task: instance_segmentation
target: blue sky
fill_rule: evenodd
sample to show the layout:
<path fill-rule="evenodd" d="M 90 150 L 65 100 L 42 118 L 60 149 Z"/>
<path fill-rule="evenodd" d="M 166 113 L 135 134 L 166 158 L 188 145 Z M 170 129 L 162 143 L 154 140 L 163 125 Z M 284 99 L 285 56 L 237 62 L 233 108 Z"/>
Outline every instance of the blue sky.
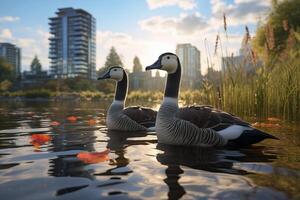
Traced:
<path fill-rule="evenodd" d="M 245 24 L 249 27 L 252 35 L 254 34 L 258 21 L 263 18 L 270 7 L 270 0 L 266 1 L 254 0 L 212 0 L 208 1 L 200 0 L 91 0 L 28 0 L 24 1 L 10 0 L 1 0 L 0 15 L 0 42 L 10 42 L 14 43 L 22 48 L 22 65 L 23 71 L 27 69 L 34 55 L 38 55 L 45 69 L 48 69 L 49 62 L 48 57 L 48 18 L 54 16 L 57 9 L 64 7 L 82 8 L 90 13 L 96 18 L 97 24 L 97 68 L 103 66 L 107 54 L 111 46 L 115 46 L 122 59 L 126 68 L 131 69 L 133 57 L 136 55 L 140 58 L 143 65 L 151 64 L 161 52 L 169 51 L 174 52 L 177 43 L 191 43 L 197 47 L 201 52 L 202 68 L 206 68 L 205 58 L 207 53 L 204 48 L 204 40 L 207 40 L 212 55 L 216 35 L 219 33 L 224 42 L 228 54 L 234 53 L 237 54 L 244 32 Z M 223 12 L 227 17 L 228 33 L 229 39 L 225 40 L 225 36 L 223 28 Z M 219 51 L 216 57 L 220 57 L 221 53 Z"/>

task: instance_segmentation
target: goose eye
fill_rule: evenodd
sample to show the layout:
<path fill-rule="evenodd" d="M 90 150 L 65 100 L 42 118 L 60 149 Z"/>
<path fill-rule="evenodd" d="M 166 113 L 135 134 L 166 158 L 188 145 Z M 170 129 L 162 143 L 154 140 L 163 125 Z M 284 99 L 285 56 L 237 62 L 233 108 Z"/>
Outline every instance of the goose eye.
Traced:
<path fill-rule="evenodd" d="M 170 59 L 170 56 L 167 56 L 167 59 Z"/>
<path fill-rule="evenodd" d="M 117 71 L 117 69 L 114 69 L 114 71 Z"/>

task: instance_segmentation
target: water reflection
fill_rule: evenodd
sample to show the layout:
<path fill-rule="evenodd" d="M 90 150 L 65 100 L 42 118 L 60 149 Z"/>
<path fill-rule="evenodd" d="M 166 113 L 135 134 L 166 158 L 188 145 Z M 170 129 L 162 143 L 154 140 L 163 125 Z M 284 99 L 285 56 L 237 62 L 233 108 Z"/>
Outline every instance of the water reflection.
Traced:
<path fill-rule="evenodd" d="M 105 197 L 124 199 L 161 199 L 197 199 L 201 198 L 226 199 L 240 199 L 244 198 L 265 199 L 262 194 L 269 195 L 265 198 L 272 198 L 277 195 L 279 200 L 286 198 L 283 194 L 268 188 L 259 187 L 254 184 L 244 175 L 278 173 L 292 175 L 298 174 L 291 171 L 274 169 L 271 164 L 281 158 L 274 147 L 265 145 L 257 146 L 247 149 L 217 149 L 213 148 L 185 147 L 157 144 L 156 134 L 146 133 L 130 133 L 109 131 L 105 130 L 104 116 L 106 105 L 95 103 L 86 104 L 50 103 L 42 103 L 36 104 L 29 102 L 2 106 L 0 110 L 0 170 L 1 178 L 0 193 L 6 195 L 5 199 L 15 199 L 23 197 L 30 199 L 56 198 L 65 199 L 91 199 Z M 85 163 L 75 156 L 80 152 L 100 152 L 106 149 L 110 148 L 109 160 L 97 163 Z M 39 147 L 38 153 L 30 143 L 30 139 L 33 134 L 48 134 L 52 139 Z M 72 122 L 66 119 L 70 116 L 76 116 L 77 120 Z M 8 188 L 20 187 L 24 185 L 21 191 L 14 191 Z M 55 127 L 50 123 L 54 121 L 60 122 Z M 92 118 L 93 123 L 89 123 Z M 42 182 L 45 187 L 41 187 Z"/>
<path fill-rule="evenodd" d="M 261 162 L 265 163 L 269 163 L 273 161 L 277 158 L 277 155 L 271 154 L 266 154 L 263 152 L 267 149 L 261 147 L 253 149 L 218 149 L 212 148 L 190 147 L 186 147 L 162 144 L 158 144 L 157 149 L 161 150 L 161 153 L 158 153 L 156 157 L 159 162 L 168 167 L 165 171 L 166 177 L 164 181 L 168 186 L 169 189 L 168 194 L 169 199 L 178 199 L 186 194 L 185 187 L 179 183 L 182 176 L 186 176 L 185 172 L 182 168 L 182 166 L 207 172 L 232 174 L 239 175 L 243 175 L 248 174 L 253 172 L 245 170 L 239 167 L 235 167 L 235 163 L 240 162 L 245 162 L 249 165 L 256 166 L 256 164 L 250 164 L 253 163 L 257 163 Z M 218 175 L 214 174 L 206 175 L 212 178 L 217 178 L 218 180 Z"/>
<path fill-rule="evenodd" d="M 166 176 L 166 177 L 164 180 L 164 181 L 168 186 L 169 187 L 168 196 L 169 199 L 180 199 L 186 192 L 184 188 L 184 187 L 179 184 L 180 175 L 184 173 L 184 171 L 177 165 L 167 165 L 167 169 L 165 170 Z"/>

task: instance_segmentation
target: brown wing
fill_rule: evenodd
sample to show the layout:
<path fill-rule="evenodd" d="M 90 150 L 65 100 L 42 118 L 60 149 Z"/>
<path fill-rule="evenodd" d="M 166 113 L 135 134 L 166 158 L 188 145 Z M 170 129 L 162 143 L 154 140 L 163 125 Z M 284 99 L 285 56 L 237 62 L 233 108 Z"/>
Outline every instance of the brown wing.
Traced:
<path fill-rule="evenodd" d="M 125 108 L 122 112 L 130 118 L 140 124 L 146 127 L 150 127 L 155 126 L 155 122 L 157 113 L 157 111 L 151 110 L 153 109 L 137 106 L 133 106 L 135 107 L 129 107 Z"/>
<path fill-rule="evenodd" d="M 235 124 L 238 125 L 246 126 L 250 126 L 250 124 L 233 115 L 234 114 L 227 113 L 223 111 L 212 108 L 214 107 L 208 106 L 192 106 L 188 107 L 180 108 L 178 112 L 176 113 L 176 117 L 190 122 L 194 124 L 200 128 L 211 128 L 217 131 L 228 127 Z"/>

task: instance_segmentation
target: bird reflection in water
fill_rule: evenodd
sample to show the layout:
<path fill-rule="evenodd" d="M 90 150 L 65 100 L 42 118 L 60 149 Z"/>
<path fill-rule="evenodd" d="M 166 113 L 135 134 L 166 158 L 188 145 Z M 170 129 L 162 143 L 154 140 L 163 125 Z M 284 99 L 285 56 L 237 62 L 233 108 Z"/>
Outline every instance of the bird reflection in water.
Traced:
<path fill-rule="evenodd" d="M 178 146 L 163 144 L 158 143 L 157 148 L 163 152 L 157 154 L 156 159 L 162 164 L 167 166 L 166 172 L 166 177 L 163 181 L 169 186 L 168 199 L 178 199 L 186 194 L 184 187 L 180 183 L 180 177 L 184 176 L 184 171 L 183 167 L 187 167 L 204 171 L 216 173 L 222 173 L 242 175 L 249 174 L 250 172 L 240 169 L 234 168 L 234 163 L 239 163 L 243 162 L 250 163 L 260 163 L 258 162 L 267 163 L 271 162 L 276 159 L 277 159 L 277 155 L 272 154 L 268 155 L 264 153 L 266 147 L 253 147 L 249 149 L 222 149 L 210 148 L 192 147 Z"/>
<path fill-rule="evenodd" d="M 130 138 L 144 137 L 147 136 L 147 132 L 135 132 L 137 133 L 129 132 L 121 132 L 108 130 L 107 135 L 109 139 L 108 138 L 107 144 L 107 148 L 111 150 L 117 157 L 109 163 L 116 166 L 104 172 L 95 174 L 93 175 L 97 176 L 118 175 L 129 175 L 127 174 L 134 172 L 128 168 L 127 169 L 127 165 L 130 163 L 130 159 L 129 159 L 125 156 L 126 154 L 126 150 L 129 146 L 140 145 L 145 145 L 150 142 L 152 142 L 153 143 L 157 141 L 152 141 L 146 140 L 148 141 L 138 140 L 139 141 L 133 140 L 127 140 Z"/>

